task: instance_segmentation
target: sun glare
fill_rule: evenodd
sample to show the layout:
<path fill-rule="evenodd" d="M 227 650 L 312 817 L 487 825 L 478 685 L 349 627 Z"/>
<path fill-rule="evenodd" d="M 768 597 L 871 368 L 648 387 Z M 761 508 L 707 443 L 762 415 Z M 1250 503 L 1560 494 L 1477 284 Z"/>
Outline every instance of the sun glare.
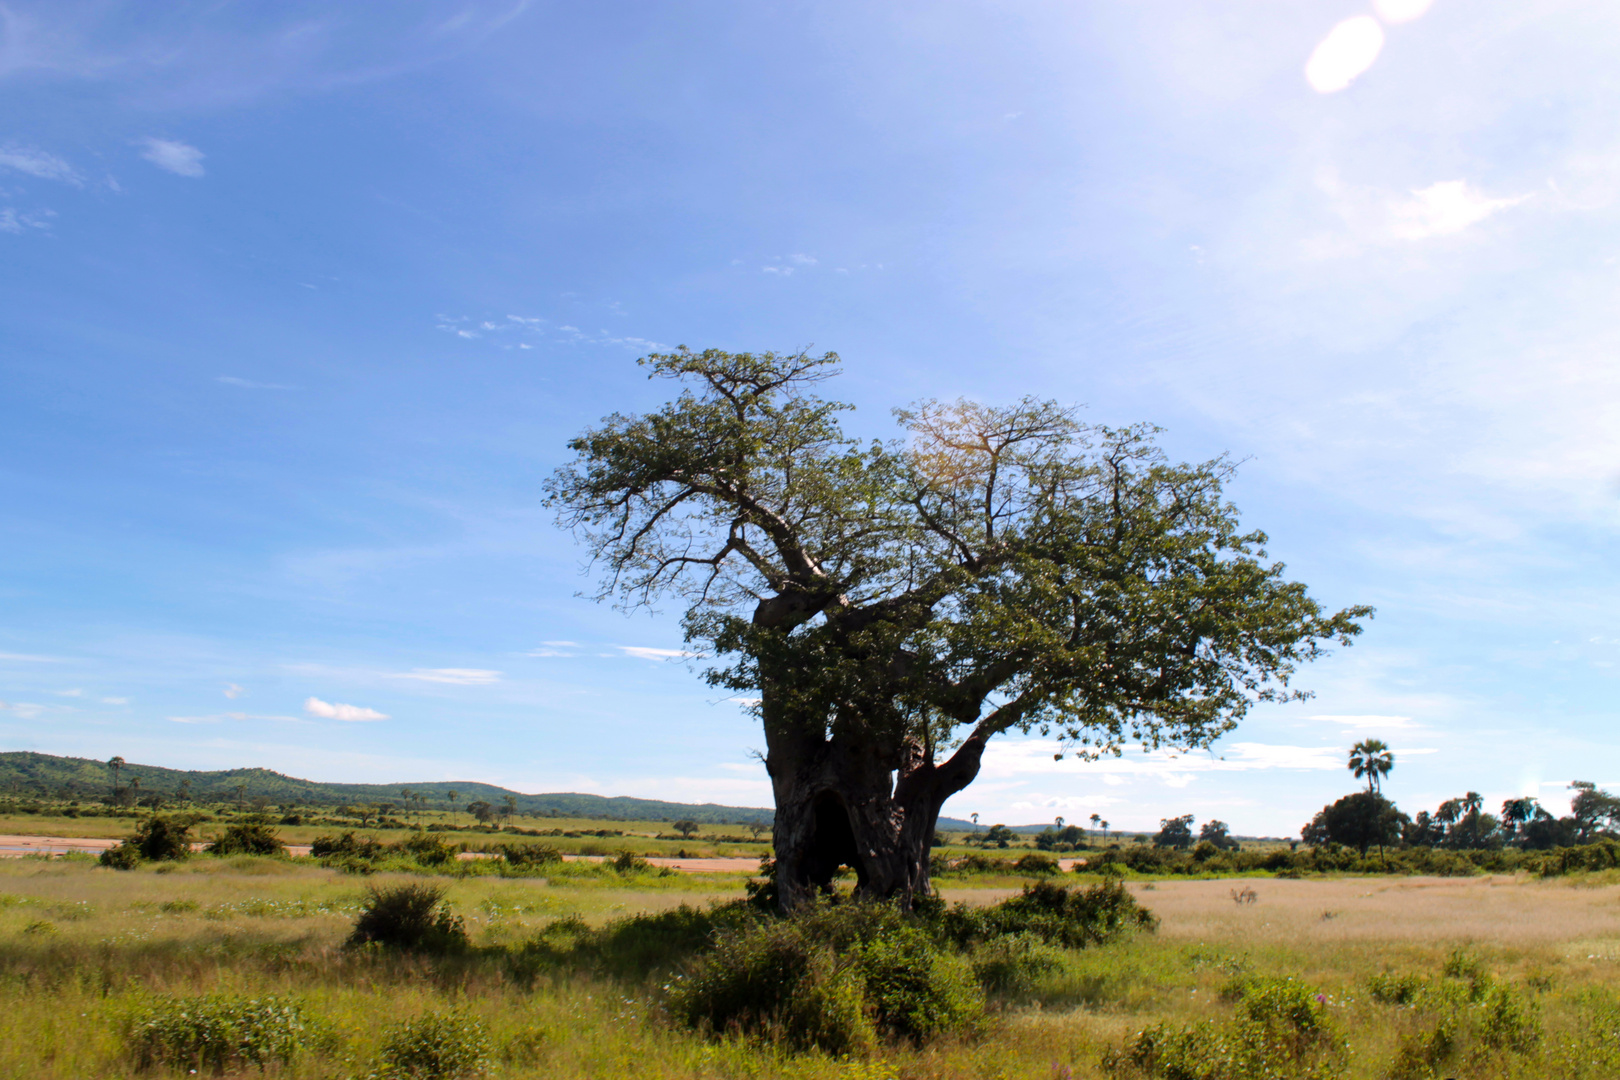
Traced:
<path fill-rule="evenodd" d="M 1314 50 L 1305 66 L 1306 80 L 1318 93 L 1331 93 L 1345 89 L 1375 61 L 1384 43 L 1383 29 L 1377 20 L 1370 16 L 1358 16 L 1338 23 Z M 1416 0 L 1390 0 L 1390 2 L 1411 6 Z"/>

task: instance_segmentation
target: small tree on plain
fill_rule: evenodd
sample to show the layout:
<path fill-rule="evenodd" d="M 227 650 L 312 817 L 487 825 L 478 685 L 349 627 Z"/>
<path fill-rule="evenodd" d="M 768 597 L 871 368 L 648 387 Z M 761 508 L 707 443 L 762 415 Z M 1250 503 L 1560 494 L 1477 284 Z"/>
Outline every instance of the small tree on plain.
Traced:
<path fill-rule="evenodd" d="M 695 821 L 689 820 L 680 820 L 672 823 L 672 827 L 681 834 L 684 838 L 689 839 L 699 831 L 700 827 Z"/>

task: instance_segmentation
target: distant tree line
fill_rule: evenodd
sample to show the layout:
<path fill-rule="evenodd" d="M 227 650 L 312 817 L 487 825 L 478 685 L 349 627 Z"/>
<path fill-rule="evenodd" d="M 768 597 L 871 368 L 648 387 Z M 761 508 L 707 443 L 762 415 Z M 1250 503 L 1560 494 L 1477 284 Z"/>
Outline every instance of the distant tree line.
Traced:
<path fill-rule="evenodd" d="M 1538 850 L 1585 845 L 1608 839 L 1620 839 L 1620 799 L 1588 781 L 1575 781 L 1569 814 L 1561 817 L 1550 812 L 1533 796 L 1505 800 L 1496 815 L 1485 811 L 1483 796 L 1473 791 L 1442 802 L 1432 814 L 1425 809 L 1410 817 L 1381 793 L 1381 782 L 1394 766 L 1394 755 L 1381 740 L 1365 740 L 1351 749 L 1348 767 L 1357 778 L 1367 779 L 1368 787 L 1323 807 L 1301 831 L 1301 839 L 1310 846 L 1337 844 L 1356 849 L 1364 856 L 1370 848 L 1424 848 L 1458 850 L 1493 850 L 1507 848 Z"/>

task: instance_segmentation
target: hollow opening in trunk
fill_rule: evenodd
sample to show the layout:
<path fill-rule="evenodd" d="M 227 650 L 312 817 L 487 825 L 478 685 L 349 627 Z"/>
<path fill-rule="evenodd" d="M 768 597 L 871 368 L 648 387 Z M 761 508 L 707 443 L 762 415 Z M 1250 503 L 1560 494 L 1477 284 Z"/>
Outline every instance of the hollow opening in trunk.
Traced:
<path fill-rule="evenodd" d="M 859 852 L 849 814 L 844 802 L 835 792 L 825 791 L 816 797 L 812 805 L 814 828 L 801 863 L 806 881 L 824 891 L 831 891 L 833 877 L 842 866 L 849 866 L 856 871 L 858 883 L 864 883 L 868 876 Z"/>

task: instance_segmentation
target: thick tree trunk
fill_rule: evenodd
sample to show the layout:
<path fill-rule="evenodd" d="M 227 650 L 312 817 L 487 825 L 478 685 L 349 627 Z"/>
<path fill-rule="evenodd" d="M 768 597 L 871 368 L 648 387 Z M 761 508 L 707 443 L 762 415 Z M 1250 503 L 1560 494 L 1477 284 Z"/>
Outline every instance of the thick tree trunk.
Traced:
<path fill-rule="evenodd" d="M 907 908 L 930 893 L 930 851 L 939 812 L 948 797 L 965 787 L 976 776 L 983 741 L 966 745 L 941 766 L 921 746 L 909 743 L 891 747 L 857 735 L 822 735 L 772 718 L 766 698 L 767 767 L 773 781 L 776 809 L 773 836 L 779 901 L 789 911 L 831 890 L 835 874 L 845 865 L 856 872 L 856 896 L 893 901 Z"/>

